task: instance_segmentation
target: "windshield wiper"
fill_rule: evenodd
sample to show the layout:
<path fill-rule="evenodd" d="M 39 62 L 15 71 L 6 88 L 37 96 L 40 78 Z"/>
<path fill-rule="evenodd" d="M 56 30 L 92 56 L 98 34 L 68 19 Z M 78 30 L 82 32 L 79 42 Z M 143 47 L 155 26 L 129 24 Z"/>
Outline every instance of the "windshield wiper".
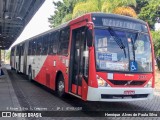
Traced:
<path fill-rule="evenodd" d="M 109 30 L 109 32 L 114 39 L 121 49 L 123 49 L 125 57 L 126 59 L 126 53 L 125 46 L 122 41 L 121 39 L 110 26 L 108 30 Z"/>
<path fill-rule="evenodd" d="M 134 42 L 132 36 L 131 38 L 132 48 L 133 54 L 133 58 L 135 62 L 135 51 L 137 48 L 135 46 L 135 42 L 139 36 L 139 33 L 136 33 L 136 36 Z"/>
<path fill-rule="evenodd" d="M 133 39 L 131 37 L 132 48 L 133 54 L 133 58 L 135 62 L 135 47 Z"/>

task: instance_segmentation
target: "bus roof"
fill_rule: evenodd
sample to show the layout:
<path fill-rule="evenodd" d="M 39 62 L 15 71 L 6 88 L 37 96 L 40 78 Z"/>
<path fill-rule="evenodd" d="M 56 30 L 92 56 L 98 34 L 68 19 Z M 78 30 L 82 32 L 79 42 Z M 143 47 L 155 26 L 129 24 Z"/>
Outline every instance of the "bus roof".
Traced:
<path fill-rule="evenodd" d="M 137 22 L 143 24 L 147 25 L 146 24 L 146 22 L 142 21 L 142 20 L 131 17 L 117 14 L 111 14 L 99 12 L 93 12 L 91 13 L 90 13 L 92 17 L 103 17 L 114 18 L 127 20 Z"/>

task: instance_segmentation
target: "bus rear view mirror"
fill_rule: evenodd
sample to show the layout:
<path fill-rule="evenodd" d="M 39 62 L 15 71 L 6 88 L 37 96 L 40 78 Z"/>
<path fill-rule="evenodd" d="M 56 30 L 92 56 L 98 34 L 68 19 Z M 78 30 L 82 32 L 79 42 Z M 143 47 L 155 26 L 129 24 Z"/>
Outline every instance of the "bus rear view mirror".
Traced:
<path fill-rule="evenodd" d="M 92 30 L 88 29 L 87 28 L 86 33 L 87 45 L 89 47 L 93 46 L 92 45 L 93 36 L 92 35 Z"/>

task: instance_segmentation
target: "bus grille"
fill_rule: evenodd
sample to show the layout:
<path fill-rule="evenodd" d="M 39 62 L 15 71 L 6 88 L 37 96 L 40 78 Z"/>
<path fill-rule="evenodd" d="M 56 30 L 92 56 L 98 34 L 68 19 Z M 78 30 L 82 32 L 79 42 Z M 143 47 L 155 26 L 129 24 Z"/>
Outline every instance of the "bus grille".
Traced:
<path fill-rule="evenodd" d="M 125 80 L 109 80 L 113 85 L 126 86 L 138 86 L 142 85 L 147 81 L 137 81 L 127 80 L 123 81 Z"/>
<path fill-rule="evenodd" d="M 111 95 L 105 94 L 101 94 L 101 98 L 104 99 L 124 99 L 129 98 L 127 99 L 131 98 L 129 99 L 136 98 L 147 98 L 149 94 L 143 94 L 129 95 Z"/>

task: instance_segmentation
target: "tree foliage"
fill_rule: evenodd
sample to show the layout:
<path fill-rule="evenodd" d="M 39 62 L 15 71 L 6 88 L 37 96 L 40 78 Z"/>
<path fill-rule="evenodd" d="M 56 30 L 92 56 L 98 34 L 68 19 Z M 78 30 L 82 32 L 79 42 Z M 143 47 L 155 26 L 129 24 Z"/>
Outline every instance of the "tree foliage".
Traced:
<path fill-rule="evenodd" d="M 59 25 L 72 19 L 73 18 L 80 16 L 88 12 L 100 12 L 113 13 L 114 10 L 118 7 L 124 8 L 128 6 L 136 6 L 136 0 L 62 0 L 64 1 L 53 2 L 54 6 L 56 6 L 56 11 L 55 9 L 54 15 L 53 15 L 48 19 L 50 23 L 50 27 L 55 27 Z M 125 13 L 124 15 L 128 15 L 134 17 L 135 17 L 135 14 L 131 15 L 133 14 L 130 15 L 130 13 L 134 13 L 133 10 L 134 9 L 125 9 L 125 11 L 121 9 L 123 11 L 117 12 L 114 13 L 121 14 Z M 126 14 L 126 12 L 127 12 L 129 13 Z"/>
<path fill-rule="evenodd" d="M 154 27 L 154 23 L 156 22 L 156 18 L 159 16 L 160 12 L 160 0 L 61 0 L 63 1 L 53 2 L 53 3 L 56 7 L 56 9 L 53 15 L 49 18 L 50 26 L 53 27 L 54 27 L 70 20 L 73 18 L 77 17 L 88 12 L 100 12 L 113 13 L 125 15 L 134 17 L 136 18 L 138 13 L 138 18 L 139 18 L 149 23 L 150 28 L 153 29 Z"/>
<path fill-rule="evenodd" d="M 61 22 L 63 23 L 68 21 L 72 19 L 72 14 L 70 13 L 66 15 L 65 16 L 62 20 Z"/>
<path fill-rule="evenodd" d="M 136 0 L 136 4 L 137 2 L 136 7 L 134 6 L 132 6 L 135 10 L 138 15 L 141 11 L 141 7 L 142 8 L 148 5 L 148 2 L 151 0 Z"/>
<path fill-rule="evenodd" d="M 11 51 L 9 50 L 1 50 L 1 57 L 2 61 L 6 63 L 7 62 L 8 63 L 10 59 L 10 57 Z"/>
<path fill-rule="evenodd" d="M 76 3 L 83 1 L 86 1 L 84 0 L 62 0 L 64 1 L 53 2 L 53 3 L 56 8 L 55 12 L 54 10 L 54 15 L 51 15 L 49 19 L 48 19 L 50 23 L 50 27 L 55 27 L 61 24 L 63 22 L 61 21 L 65 22 L 69 20 L 71 20 L 71 19 L 70 15 L 67 14 L 72 14 L 73 10 L 74 7 Z"/>
<path fill-rule="evenodd" d="M 113 13 L 118 14 L 124 15 L 132 17 L 137 18 L 137 15 L 134 9 L 130 7 L 126 7 L 122 6 L 123 7 L 118 7 L 114 9 Z"/>
<path fill-rule="evenodd" d="M 137 17 L 136 12 L 131 7 L 127 7 L 127 6 L 132 5 L 132 6 L 136 6 L 136 0 L 87 0 L 87 1 L 79 3 L 76 4 L 73 11 L 73 15 L 72 18 L 78 17 L 79 16 L 85 13 L 90 12 L 99 12 L 114 13 L 115 9 L 119 8 L 120 7 L 125 9 L 118 9 L 122 11 L 118 12 L 117 9 L 115 13 L 117 14 L 128 15 L 132 17 Z"/>
<path fill-rule="evenodd" d="M 86 2 L 81 2 L 76 4 L 74 8 L 72 18 L 75 18 L 89 12 L 95 12 L 99 11 L 98 5 L 100 1 L 94 0 L 89 0 Z"/>
<path fill-rule="evenodd" d="M 160 15 L 160 0 L 150 0 L 146 6 L 142 7 L 139 15 L 138 15 L 140 19 L 144 20 L 144 21 L 148 22 L 149 25 L 152 30 L 154 27 L 154 25 L 156 21 L 157 17 L 159 17 Z"/>
<path fill-rule="evenodd" d="M 156 57 L 160 56 L 160 31 L 151 31 L 153 41 L 155 54 Z"/>
<path fill-rule="evenodd" d="M 103 0 L 102 4 L 102 8 L 101 11 L 103 12 L 107 12 L 112 13 L 116 8 L 121 7 L 133 6 L 136 7 L 136 0 Z"/>

